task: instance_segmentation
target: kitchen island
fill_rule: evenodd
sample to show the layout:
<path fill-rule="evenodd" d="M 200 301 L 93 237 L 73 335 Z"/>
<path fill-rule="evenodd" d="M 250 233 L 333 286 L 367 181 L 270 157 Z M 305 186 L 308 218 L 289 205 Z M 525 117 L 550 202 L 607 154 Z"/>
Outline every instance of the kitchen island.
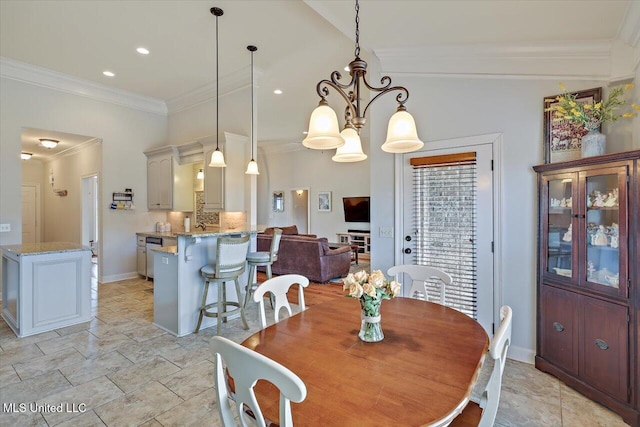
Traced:
<path fill-rule="evenodd" d="M 154 258 L 154 324 L 159 327 L 177 336 L 183 336 L 193 333 L 197 323 L 204 285 L 200 270 L 204 265 L 215 262 L 217 238 L 223 236 L 231 236 L 243 234 L 255 235 L 266 228 L 258 225 L 240 227 L 231 228 L 211 227 L 204 231 L 184 232 L 175 232 L 177 239 L 177 246 L 160 247 L 152 249 Z M 235 287 L 228 285 L 227 290 L 227 298 L 234 301 L 237 297 Z M 217 319 L 205 317 L 201 329 L 216 325 Z M 246 271 L 239 279 L 241 288 L 245 288 L 249 276 Z M 217 292 L 209 291 L 207 303 L 216 302 Z"/>
<path fill-rule="evenodd" d="M 18 337 L 24 337 L 88 321 L 91 319 L 91 251 L 89 247 L 70 242 L 44 242 L 2 246 L 2 317 Z"/>

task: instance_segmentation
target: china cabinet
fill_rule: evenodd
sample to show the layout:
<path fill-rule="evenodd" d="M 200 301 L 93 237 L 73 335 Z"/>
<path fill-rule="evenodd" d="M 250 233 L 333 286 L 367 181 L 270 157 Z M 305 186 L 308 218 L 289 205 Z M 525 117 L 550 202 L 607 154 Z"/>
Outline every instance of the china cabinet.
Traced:
<path fill-rule="evenodd" d="M 570 386 L 621 415 L 625 421 L 636 427 L 640 425 L 640 397 L 638 391 L 640 384 L 640 364 L 638 350 L 640 335 L 638 312 L 640 293 L 638 288 L 640 245 L 640 151 L 630 151 L 565 162 L 534 166 L 538 176 L 539 205 L 537 301 L 538 306 L 536 367 L 557 377 Z"/>

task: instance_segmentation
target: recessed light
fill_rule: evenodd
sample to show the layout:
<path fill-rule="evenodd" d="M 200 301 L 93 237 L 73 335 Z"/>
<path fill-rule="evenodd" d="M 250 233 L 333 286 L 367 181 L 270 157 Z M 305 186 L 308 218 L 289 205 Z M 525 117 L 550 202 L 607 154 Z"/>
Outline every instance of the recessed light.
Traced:
<path fill-rule="evenodd" d="M 59 142 L 58 140 L 48 139 L 39 139 L 41 145 L 49 149 L 55 148 L 58 144 Z"/>
<path fill-rule="evenodd" d="M 303 131 L 302 133 L 305 135 L 309 134 L 308 133 L 308 131 Z"/>
<path fill-rule="evenodd" d="M 279 89 L 275 89 L 277 90 L 274 90 L 274 94 L 275 94 L 279 95 L 283 93 L 283 91 Z"/>
<path fill-rule="evenodd" d="M 28 160 L 32 157 L 32 153 L 22 152 L 21 155 L 21 159 L 24 160 Z"/>
<path fill-rule="evenodd" d="M 151 52 L 149 50 L 143 47 L 139 47 L 135 50 L 139 53 L 143 55 L 147 55 Z"/>
<path fill-rule="evenodd" d="M 349 66 L 348 65 L 344 67 L 344 71 L 345 71 L 349 72 L 350 70 Z"/>
<path fill-rule="evenodd" d="M 105 71 L 103 71 L 103 75 L 107 76 L 108 77 L 113 77 L 116 75 L 112 72 L 107 70 Z"/>

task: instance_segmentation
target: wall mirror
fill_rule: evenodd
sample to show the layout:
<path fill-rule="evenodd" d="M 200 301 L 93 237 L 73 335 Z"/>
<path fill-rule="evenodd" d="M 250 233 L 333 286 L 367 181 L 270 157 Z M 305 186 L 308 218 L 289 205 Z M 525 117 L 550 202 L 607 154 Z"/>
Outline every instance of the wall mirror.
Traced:
<path fill-rule="evenodd" d="M 284 210 L 284 192 L 282 191 L 274 191 L 273 194 L 273 211 L 276 212 L 283 212 Z"/>

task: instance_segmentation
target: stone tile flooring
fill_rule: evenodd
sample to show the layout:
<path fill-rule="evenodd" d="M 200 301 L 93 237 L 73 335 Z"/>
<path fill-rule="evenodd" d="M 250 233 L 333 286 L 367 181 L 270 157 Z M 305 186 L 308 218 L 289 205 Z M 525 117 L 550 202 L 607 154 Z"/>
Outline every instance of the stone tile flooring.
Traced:
<path fill-rule="evenodd" d="M 93 290 L 93 321 L 86 323 L 18 340 L 4 321 L 0 321 L 0 402 L 0 426 L 152 426 L 219 425 L 213 386 L 213 360 L 207 345 L 216 328 L 211 328 L 177 339 L 152 325 L 153 311 L 152 282 L 134 279 L 100 285 L 100 298 L 96 301 L 96 284 Z M 538 371 L 528 364 L 508 361 L 503 380 L 503 390 L 496 426 L 625 426 L 620 417 L 565 386 L 554 378 Z M 223 328 L 223 335 L 240 342 L 260 328 L 256 307 L 247 316 L 251 330 L 245 332 L 238 321 L 232 321 Z M 63 411 L 31 411 L 30 405 L 48 405 L 57 410 L 61 403 Z M 486 378 L 492 363 L 485 363 L 482 377 Z M 16 412 L 7 411 L 6 403 L 16 403 Z M 20 412 L 20 404 L 25 404 L 25 412 Z"/>

